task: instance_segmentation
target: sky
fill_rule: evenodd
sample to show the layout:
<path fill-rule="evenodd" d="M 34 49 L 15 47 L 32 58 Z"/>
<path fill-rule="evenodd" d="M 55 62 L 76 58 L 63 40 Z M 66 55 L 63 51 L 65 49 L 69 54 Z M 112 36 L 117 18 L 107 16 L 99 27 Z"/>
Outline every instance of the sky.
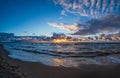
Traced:
<path fill-rule="evenodd" d="M 119 32 L 120 30 L 120 0 L 0 0 L 0 32 L 16 33 L 14 34 L 17 35 L 48 35 L 54 33 L 52 32 L 61 33 L 76 35 L 93 35 L 101 33 L 112 33 Z"/>

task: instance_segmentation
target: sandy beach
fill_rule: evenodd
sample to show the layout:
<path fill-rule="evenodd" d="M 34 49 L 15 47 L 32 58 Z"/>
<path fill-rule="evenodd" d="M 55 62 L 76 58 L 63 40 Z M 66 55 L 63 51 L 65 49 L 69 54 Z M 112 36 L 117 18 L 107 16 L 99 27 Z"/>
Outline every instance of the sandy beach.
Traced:
<path fill-rule="evenodd" d="M 1 62 L 0 67 L 0 78 L 120 78 L 120 73 L 119 75 L 120 69 L 120 65 L 114 65 L 104 66 L 88 65 L 82 65 L 79 67 L 65 67 L 61 66 L 57 67 L 47 66 L 40 63 L 34 62 L 28 62 L 12 59 L 8 57 L 8 53 L 1 44 L 0 47 L 0 64 Z"/>

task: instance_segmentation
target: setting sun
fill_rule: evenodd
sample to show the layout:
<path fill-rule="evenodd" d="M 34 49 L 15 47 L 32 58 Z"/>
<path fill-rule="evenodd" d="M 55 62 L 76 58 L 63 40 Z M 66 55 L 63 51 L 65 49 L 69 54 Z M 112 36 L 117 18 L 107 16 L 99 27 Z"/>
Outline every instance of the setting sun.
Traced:
<path fill-rule="evenodd" d="M 65 38 L 59 39 L 60 38 L 56 39 L 53 39 L 52 42 L 57 43 L 61 43 L 69 41 Z"/>

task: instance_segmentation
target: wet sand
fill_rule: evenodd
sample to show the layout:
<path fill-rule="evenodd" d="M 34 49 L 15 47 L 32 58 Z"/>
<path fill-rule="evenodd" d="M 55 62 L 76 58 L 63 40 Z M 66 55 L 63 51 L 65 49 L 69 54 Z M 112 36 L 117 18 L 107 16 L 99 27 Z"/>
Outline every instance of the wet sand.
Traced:
<path fill-rule="evenodd" d="M 88 65 L 81 65 L 81 66 L 76 68 L 72 67 L 70 67 L 66 68 L 61 66 L 59 67 L 53 67 L 44 65 L 40 63 L 26 62 L 25 62 L 18 60 L 12 59 L 7 56 L 8 54 L 8 52 L 4 49 L 2 45 L 0 45 L 0 78 L 120 78 L 120 65 L 114 65 L 104 66 Z"/>

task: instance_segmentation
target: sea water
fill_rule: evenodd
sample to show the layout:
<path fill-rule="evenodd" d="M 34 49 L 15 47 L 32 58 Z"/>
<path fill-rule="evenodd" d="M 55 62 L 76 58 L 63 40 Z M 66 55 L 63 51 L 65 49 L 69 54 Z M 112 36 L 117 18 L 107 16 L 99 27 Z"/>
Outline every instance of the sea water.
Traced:
<path fill-rule="evenodd" d="M 120 44 L 112 43 L 111 44 L 105 43 L 45 43 L 27 42 L 8 42 L 10 43 L 5 43 L 3 44 L 5 49 L 9 52 L 9 54 L 8 56 L 14 59 L 19 59 L 17 60 L 32 62 L 38 62 L 42 63 L 46 65 L 52 66 L 56 66 L 73 67 L 77 67 L 81 65 L 82 64 L 89 64 L 104 65 L 115 64 L 119 64 L 120 62 Z"/>

